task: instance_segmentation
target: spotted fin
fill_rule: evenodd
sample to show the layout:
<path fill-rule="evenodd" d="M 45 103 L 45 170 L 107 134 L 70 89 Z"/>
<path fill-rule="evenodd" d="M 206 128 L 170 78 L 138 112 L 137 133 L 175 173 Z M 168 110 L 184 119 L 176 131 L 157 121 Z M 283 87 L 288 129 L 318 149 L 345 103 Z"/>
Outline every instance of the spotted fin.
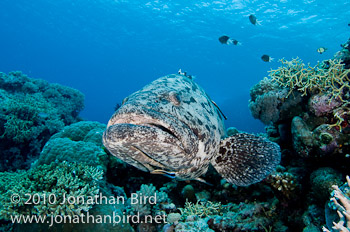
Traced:
<path fill-rule="evenodd" d="M 268 174 L 272 172 L 279 163 L 281 155 L 279 146 L 265 138 L 246 133 L 238 133 L 221 141 L 220 145 L 219 154 L 213 158 L 212 163 L 214 167 L 222 177 L 229 182 L 239 186 L 247 186 L 258 182 L 265 178 Z"/>

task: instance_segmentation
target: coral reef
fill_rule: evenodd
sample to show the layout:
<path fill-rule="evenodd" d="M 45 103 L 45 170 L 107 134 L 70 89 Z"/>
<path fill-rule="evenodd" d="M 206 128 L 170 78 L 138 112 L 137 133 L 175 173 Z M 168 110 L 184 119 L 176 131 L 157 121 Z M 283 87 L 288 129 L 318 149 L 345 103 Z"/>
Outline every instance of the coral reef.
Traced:
<path fill-rule="evenodd" d="M 254 118 L 260 119 L 264 124 L 269 124 L 288 119 L 302 112 L 302 109 L 299 103 L 303 100 L 300 93 L 296 93 L 292 98 L 287 98 L 288 94 L 288 89 L 281 89 L 276 83 L 271 81 L 270 79 L 265 78 L 254 86 L 250 91 L 251 98 L 249 101 L 249 108 Z"/>
<path fill-rule="evenodd" d="M 339 222 L 333 222 L 333 228 L 332 226 L 333 231 L 349 232 L 350 230 L 350 179 L 348 175 L 347 178 L 347 183 L 346 183 L 340 188 L 336 185 L 333 186 L 334 190 L 332 193 L 332 197 L 333 196 L 330 200 L 331 201 L 328 205 L 335 210 L 336 210 L 339 217 Z M 327 228 L 323 227 L 323 231 L 330 232 Z"/>
<path fill-rule="evenodd" d="M 199 202 L 199 201 L 195 204 L 194 204 L 190 202 L 186 201 L 185 206 L 184 208 L 179 208 L 179 209 L 181 212 L 182 217 L 186 218 L 189 216 L 195 215 L 202 218 L 202 217 L 206 217 L 212 215 L 220 215 L 221 210 L 222 212 L 222 207 L 221 203 L 214 203 L 210 201 L 205 202 Z"/>
<path fill-rule="evenodd" d="M 155 186 L 151 184 L 149 185 L 144 184 L 140 186 L 140 190 L 135 193 L 132 193 L 128 201 L 128 208 L 126 212 L 130 215 L 138 215 L 145 220 L 143 220 L 135 225 L 138 231 L 144 231 L 146 227 L 151 231 L 156 231 L 156 228 L 162 225 L 159 223 L 152 222 L 147 222 L 147 217 L 157 218 L 162 219 L 160 222 L 164 224 L 168 213 L 172 213 L 176 209 L 175 205 L 171 203 L 171 201 L 166 192 L 161 191 L 157 191 Z"/>
<path fill-rule="evenodd" d="M 303 157 L 328 154 L 345 153 L 349 150 L 348 142 L 350 138 L 349 113 L 350 70 L 345 68 L 343 61 L 338 59 L 331 59 L 322 62 L 313 67 L 304 65 L 301 60 L 298 58 L 291 61 L 280 60 L 282 65 L 278 69 L 270 71 L 270 79 L 266 78 L 256 85 L 251 90 L 251 99 L 249 105 L 253 116 L 259 119 L 264 123 L 274 126 L 280 134 L 284 133 L 281 128 L 291 128 L 291 136 L 293 143 L 294 150 Z"/>
<path fill-rule="evenodd" d="M 37 156 L 47 140 L 55 133 L 64 127 L 79 120 L 78 115 L 84 106 L 84 97 L 82 93 L 77 90 L 57 84 L 50 84 L 44 80 L 32 79 L 28 77 L 20 72 L 11 72 L 8 74 L 0 73 L 0 99 L 2 104 L 0 106 L 0 148 L 1 152 L 0 165 L 0 171 L 13 170 L 20 168 L 27 168 L 32 160 Z"/>
<path fill-rule="evenodd" d="M 277 167 L 276 171 L 266 178 L 266 182 L 270 184 L 274 189 L 283 194 L 283 196 L 287 197 L 289 199 L 296 196 L 300 185 L 298 180 L 293 173 L 286 171 L 286 169 L 281 166 Z"/>
<path fill-rule="evenodd" d="M 312 194 L 315 198 L 316 199 L 322 202 L 326 202 L 329 197 L 329 195 L 332 191 L 333 190 L 332 186 L 336 185 L 340 185 L 342 180 L 342 174 L 336 170 L 332 168 L 327 167 L 323 167 L 316 170 L 311 173 L 310 178 L 310 185 L 313 192 Z"/>
<path fill-rule="evenodd" d="M 87 200 L 95 197 L 99 192 L 99 185 L 98 181 L 102 179 L 103 175 L 103 171 L 93 167 L 85 165 L 65 162 L 59 163 L 54 162 L 49 165 L 44 165 L 31 169 L 14 173 L 5 172 L 0 174 L 0 215 L 2 219 L 10 220 L 10 216 L 31 215 L 44 215 L 48 216 L 63 215 L 80 215 L 84 212 L 86 212 L 94 205 Z M 10 200 L 13 194 L 18 194 L 20 200 L 18 202 Z M 72 204 L 64 199 L 70 199 L 70 197 L 81 200 L 76 201 Z M 32 202 L 28 205 L 26 202 Z"/>
<path fill-rule="evenodd" d="M 347 183 L 339 187 L 350 164 L 350 114 L 349 93 L 350 59 L 349 40 L 336 55 L 334 59 L 323 61 L 314 66 L 306 65 L 298 58 L 291 61 L 281 60 L 281 67 L 270 72 L 270 78 L 265 78 L 251 89 L 249 107 L 254 117 L 265 123 L 267 134 L 262 134 L 282 147 L 282 160 L 276 171 L 259 183 L 246 187 L 239 187 L 227 182 L 211 167 L 203 177 L 209 185 L 196 181 L 183 182 L 142 172 L 110 155 L 103 147 L 101 139 L 106 125 L 96 122 L 78 121 L 77 114 L 79 110 L 79 93 L 72 94 L 62 86 L 28 78 L 19 73 L 0 74 L 0 98 L 4 103 L 0 108 L 0 129 L 2 154 L 10 161 L 10 169 L 14 170 L 32 162 L 31 169 L 0 173 L 0 211 L 2 228 L 20 231 L 159 231 L 167 232 L 180 231 L 318 231 L 326 223 L 325 231 L 349 231 L 350 219 L 350 178 L 347 176 Z M 14 215 L 97 215 L 109 216 L 114 214 L 140 217 L 141 221 L 131 221 L 123 223 L 78 223 L 55 224 L 50 228 L 43 224 L 9 224 L 9 216 Z M 43 199 L 55 194 L 61 202 L 63 194 L 87 199 L 95 196 L 122 197 L 126 202 L 111 204 L 66 204 L 61 205 L 43 204 L 31 205 L 9 202 L 10 195 L 17 192 L 23 200 L 28 192 Z M 227 128 L 227 135 L 233 135 L 239 131 L 235 128 Z M 61 109 L 61 101 L 65 101 L 65 109 Z M 37 140 L 31 140 L 33 135 L 39 136 Z M 61 97 L 73 96 L 70 100 Z M 12 143 L 6 148 L 7 141 Z M 329 202 L 329 193 L 333 196 Z"/>
<path fill-rule="evenodd" d="M 286 231 L 287 228 L 277 219 L 276 204 L 278 202 L 264 203 L 260 202 L 246 203 L 221 205 L 220 203 L 214 203 L 209 201 L 206 203 L 198 203 L 194 204 L 187 202 L 185 208 L 181 208 L 182 218 L 177 224 L 174 231 L 265 231 L 269 230 L 278 231 Z"/>
<path fill-rule="evenodd" d="M 336 213 L 326 207 L 326 215 L 321 213 L 332 189 L 331 185 L 339 185 L 350 164 L 350 114 L 350 58 L 349 41 L 342 45 L 341 51 L 336 54 L 333 59 L 321 61 L 314 66 L 304 64 L 299 58 L 288 61 L 284 59 L 280 60 L 281 66 L 269 72 L 269 77 L 262 80 L 251 89 L 249 107 L 253 116 L 267 125 L 266 129 L 269 139 L 276 142 L 280 145 L 282 152 L 281 166 L 264 181 L 272 187 L 281 205 L 288 206 L 281 209 L 283 215 L 293 215 L 293 219 L 289 216 L 282 219 L 293 231 L 319 231 L 326 218 L 328 227 L 332 227 L 327 222 L 335 220 Z M 336 189 L 332 194 L 336 194 Z M 346 218 L 344 213 L 342 218 Z"/>
<path fill-rule="evenodd" d="M 49 164 L 57 160 L 58 161 L 77 162 L 86 164 L 91 166 L 100 167 L 105 171 L 107 170 L 107 165 L 109 161 L 107 154 L 104 150 L 102 144 L 102 135 L 105 128 L 104 124 L 98 122 L 86 121 L 81 121 L 65 127 L 59 132 L 53 135 L 45 145 L 38 159 L 31 165 L 34 167 L 44 164 Z"/>

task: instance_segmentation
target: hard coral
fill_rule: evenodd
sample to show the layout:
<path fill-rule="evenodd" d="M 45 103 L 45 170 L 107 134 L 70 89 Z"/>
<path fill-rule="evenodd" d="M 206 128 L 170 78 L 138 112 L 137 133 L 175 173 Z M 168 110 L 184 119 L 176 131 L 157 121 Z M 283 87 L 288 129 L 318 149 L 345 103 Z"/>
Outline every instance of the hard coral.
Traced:
<path fill-rule="evenodd" d="M 277 228 L 276 213 L 276 202 L 270 203 L 255 202 L 251 203 L 246 203 L 222 205 L 219 203 L 206 202 L 207 205 L 194 204 L 184 207 L 191 209 L 184 215 L 188 215 L 179 222 L 176 227 L 176 231 L 263 231 L 276 226 Z M 285 231 L 285 229 L 276 230 L 277 231 Z M 202 213 L 206 211 L 206 215 Z M 184 212 L 184 209 L 180 210 Z M 282 226 L 278 226 L 281 227 L 286 227 Z"/>
<path fill-rule="evenodd" d="M 185 206 L 184 208 L 179 208 L 179 209 L 181 212 L 182 217 L 185 218 L 188 216 L 194 215 L 200 217 L 206 217 L 212 215 L 220 215 L 222 210 L 222 206 L 220 202 L 216 203 L 210 202 L 212 201 L 203 202 L 199 202 L 199 201 L 195 204 L 192 203 L 188 201 L 186 201 Z"/>
<path fill-rule="evenodd" d="M 345 90 L 350 88 L 348 75 L 350 71 L 349 69 L 344 69 L 344 65 L 341 60 L 334 59 L 329 60 L 312 67 L 310 65 L 306 66 L 299 58 L 289 61 L 282 59 L 280 61 L 282 66 L 275 70 L 270 70 L 271 81 L 277 83 L 281 87 L 290 89 L 287 97 L 295 90 L 302 92 L 304 97 L 310 93 L 319 92 L 324 93 L 330 91 L 332 95 L 330 100 L 337 99 L 344 101 L 342 97 Z"/>
<path fill-rule="evenodd" d="M 279 166 L 278 171 L 277 171 L 268 176 L 266 180 L 267 183 L 271 184 L 271 186 L 287 198 L 290 199 L 296 196 L 297 194 L 298 187 L 300 187 L 299 181 L 297 179 L 293 174 L 289 172 L 284 170 L 284 168 L 280 167 Z"/>
<path fill-rule="evenodd" d="M 301 107 L 299 103 L 302 101 L 301 94 L 296 92 L 293 96 L 288 98 L 288 93 L 287 89 L 280 88 L 277 84 L 271 81 L 271 79 L 264 78 L 264 79 L 254 86 L 250 91 L 251 98 L 249 101 L 249 108 L 254 118 L 260 119 L 264 124 L 268 124 L 273 123 L 291 118 L 298 114 L 302 111 Z"/>
<path fill-rule="evenodd" d="M 99 181 L 103 176 L 103 171 L 87 165 L 73 163 L 63 162 L 61 163 L 53 163 L 36 167 L 27 171 L 23 171 L 15 173 L 7 173 L 9 172 L 0 173 L 0 216 L 4 219 L 9 220 L 11 216 L 30 215 L 43 215 L 47 216 L 64 215 L 80 215 L 84 212 L 86 212 L 92 207 L 93 203 L 89 203 L 88 198 L 94 198 L 99 192 Z M 15 193 L 19 196 L 18 202 L 10 200 Z M 69 198 L 80 199 L 73 203 L 63 200 Z M 25 203 L 30 201 L 30 204 Z"/>
<path fill-rule="evenodd" d="M 105 171 L 107 170 L 108 156 L 104 150 L 102 144 L 102 135 L 105 128 L 104 124 L 98 122 L 86 121 L 82 121 L 66 127 L 61 131 L 52 136 L 50 140 L 46 143 L 42 151 L 38 160 L 33 163 L 33 167 L 45 164 L 49 164 L 55 161 L 60 161 L 77 162 L 86 164 L 97 167 L 99 166 Z"/>
<path fill-rule="evenodd" d="M 335 197 L 331 198 L 331 200 L 334 204 L 337 210 L 340 219 L 339 223 L 333 222 L 334 226 L 332 227 L 333 231 L 349 232 L 350 230 L 350 190 L 349 188 L 348 191 L 348 195 L 346 195 L 337 185 L 333 185 L 334 190 L 332 194 Z M 347 176 L 347 182 L 344 186 L 344 188 L 346 188 L 346 184 L 350 189 L 350 180 L 349 176 Z M 328 232 L 330 232 L 327 228 L 323 227 L 323 231 Z"/>
<path fill-rule="evenodd" d="M 38 155 L 47 140 L 55 133 L 65 126 L 77 121 L 78 113 L 83 109 L 84 101 L 84 95 L 77 90 L 57 84 L 51 84 L 42 80 L 32 79 L 19 72 L 11 72 L 8 74 L 0 73 L 0 99 L 2 103 L 0 106 L 0 148 L 1 152 L 0 165 L 0 170 L 14 170 L 20 168 L 26 168 L 29 160 Z M 13 147 L 18 148 L 15 152 Z"/>
<path fill-rule="evenodd" d="M 132 194 L 131 198 L 128 199 L 128 208 L 127 213 L 130 215 L 139 215 L 143 219 L 134 226 L 137 227 L 137 231 L 155 231 L 155 227 L 160 225 L 155 223 L 147 223 L 146 217 L 153 216 L 151 217 L 156 217 L 165 219 L 168 212 L 167 211 L 172 208 L 175 208 L 175 205 L 172 204 L 168 194 L 162 191 L 157 191 L 155 186 L 151 185 L 142 184 L 139 191 Z M 161 223 L 165 223 L 165 220 L 159 222 Z"/>
<path fill-rule="evenodd" d="M 336 185 L 341 183 L 341 177 L 342 177 L 341 173 L 340 173 L 334 169 L 327 167 L 322 167 L 324 168 L 320 168 L 310 174 L 310 181 L 311 191 L 313 192 L 313 196 L 317 199 L 322 202 L 326 202 L 329 197 L 329 195 L 332 191 L 332 186 Z"/>

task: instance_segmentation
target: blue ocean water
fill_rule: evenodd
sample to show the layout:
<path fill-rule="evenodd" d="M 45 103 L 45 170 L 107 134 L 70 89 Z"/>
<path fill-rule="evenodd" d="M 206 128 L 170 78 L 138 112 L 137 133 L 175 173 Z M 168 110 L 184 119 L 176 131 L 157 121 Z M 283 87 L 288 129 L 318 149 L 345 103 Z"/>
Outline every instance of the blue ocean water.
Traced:
<path fill-rule="evenodd" d="M 279 67 L 277 60 L 284 57 L 288 59 L 299 57 L 305 62 L 314 65 L 320 60 L 329 59 L 340 49 L 339 45 L 347 40 L 350 34 L 350 1 L 300 0 L 262 1 L 241 1 L 237 0 L 207 1 L 181 0 L 176 1 L 104 0 L 25 0 L 0 0 L 0 72 L 6 72 L 18 70 L 33 78 L 38 78 L 76 88 L 85 94 L 85 108 L 81 115 L 85 120 L 95 120 L 106 123 L 114 110 L 114 106 L 124 98 L 158 77 L 177 72 L 180 68 L 195 76 L 197 81 L 221 108 L 228 118 L 226 125 L 251 132 L 263 131 L 263 125 L 257 120 L 253 119 L 248 109 L 249 89 L 268 74 L 268 70 Z M 241 42 L 241 46 L 219 44 L 218 38 L 223 35 L 227 35 Z M 261 25 L 252 25 L 247 17 L 252 13 L 261 21 Z M 276 59 L 270 63 L 263 62 L 260 58 L 265 53 Z M 319 47 L 329 48 L 323 55 L 316 52 Z"/>

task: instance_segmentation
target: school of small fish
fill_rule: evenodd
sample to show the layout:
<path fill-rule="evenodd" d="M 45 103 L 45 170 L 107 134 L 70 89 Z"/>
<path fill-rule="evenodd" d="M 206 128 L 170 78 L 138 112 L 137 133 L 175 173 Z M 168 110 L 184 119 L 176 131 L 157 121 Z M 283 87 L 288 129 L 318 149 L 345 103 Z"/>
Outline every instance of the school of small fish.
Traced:
<path fill-rule="evenodd" d="M 228 37 L 230 36 L 224 35 L 219 37 L 219 42 L 222 44 L 229 45 L 233 44 L 234 45 L 241 45 L 241 44 L 238 40 Z M 261 25 L 261 23 L 254 14 L 250 14 L 248 18 L 249 18 L 250 23 L 253 25 Z M 261 56 L 261 60 L 265 62 L 270 62 L 274 60 L 275 59 L 266 54 L 264 54 Z M 324 47 L 321 47 L 317 49 L 317 51 L 319 54 L 323 54 L 328 49 Z"/>

